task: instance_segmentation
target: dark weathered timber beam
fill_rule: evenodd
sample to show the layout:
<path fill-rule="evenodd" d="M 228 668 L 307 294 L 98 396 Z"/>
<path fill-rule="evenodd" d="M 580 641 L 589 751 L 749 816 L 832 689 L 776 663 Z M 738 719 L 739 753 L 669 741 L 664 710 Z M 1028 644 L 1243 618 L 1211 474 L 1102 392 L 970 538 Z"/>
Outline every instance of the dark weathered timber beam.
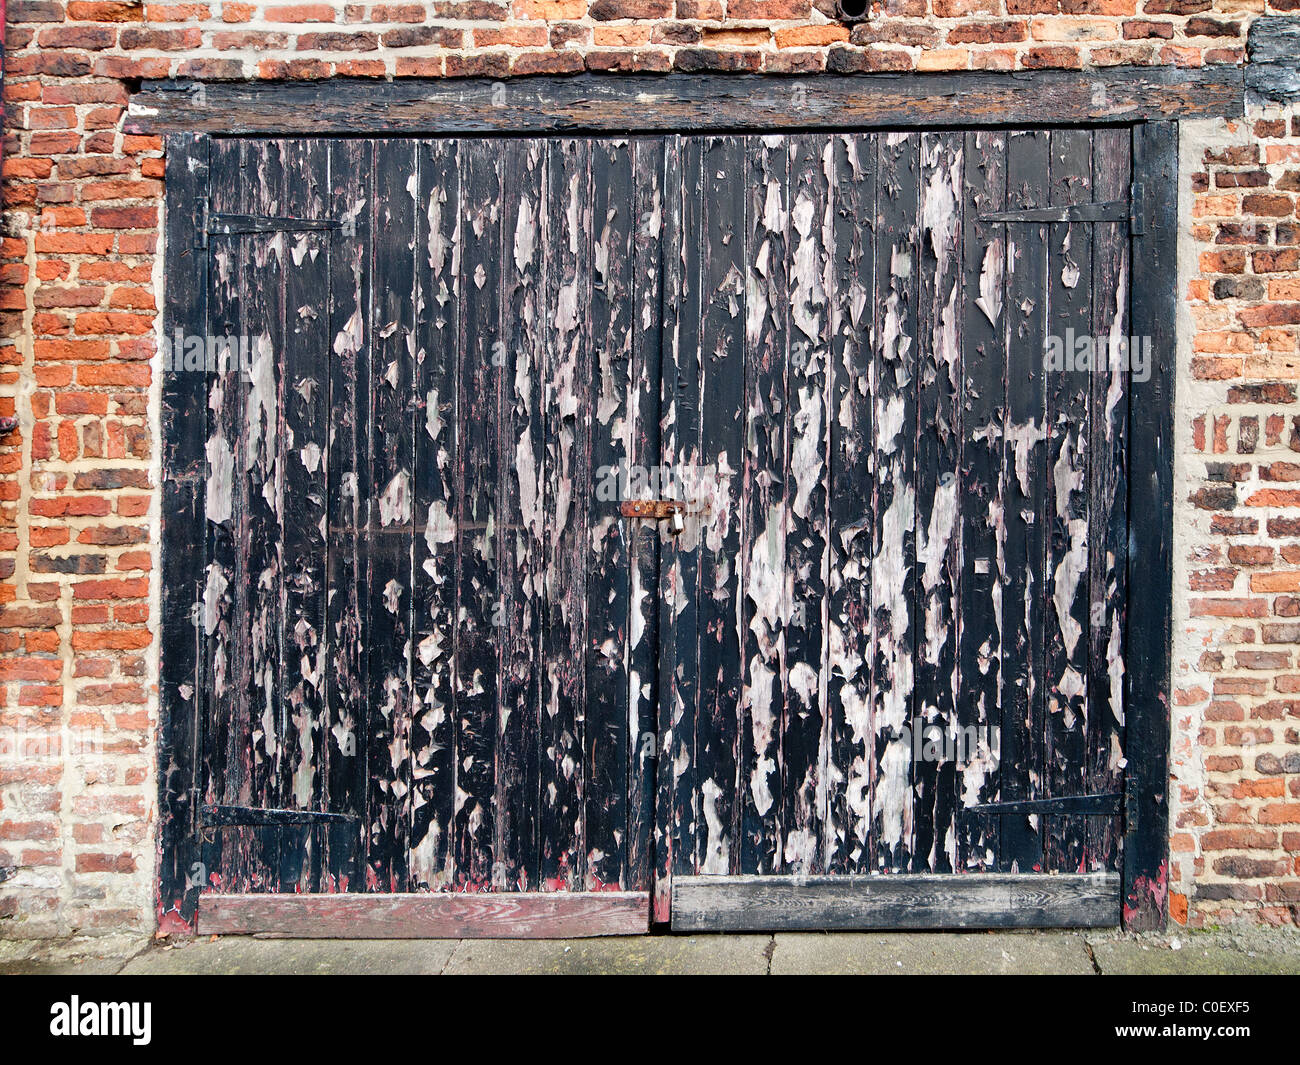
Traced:
<path fill-rule="evenodd" d="M 1131 932 L 1163 929 L 1168 912 L 1168 827 L 1172 603 L 1173 481 L 1173 424 L 1178 296 L 1175 268 L 1179 221 L 1176 195 L 1151 193 L 1137 206 L 1142 215 L 1141 235 L 1133 243 L 1130 314 L 1133 334 L 1151 340 L 1151 374 L 1130 381 L 1129 424 L 1128 512 L 1135 517 L 1130 526 L 1125 691 L 1125 837 L 1123 851 L 1124 924 Z M 1173 122 L 1149 122 L 1135 128 L 1133 135 L 1134 178 L 1149 190 L 1175 190 L 1178 172 L 1178 124 Z"/>
<path fill-rule="evenodd" d="M 1270 16 L 1255 19 L 1248 30 L 1247 47 L 1248 57 L 1252 63 L 1282 62 L 1292 64 L 1300 63 L 1300 16 Z"/>
<path fill-rule="evenodd" d="M 198 905 L 198 934 L 261 934 L 297 938 L 571 938 L 646 933 L 649 921 L 649 896 L 646 892 L 534 893 L 487 892 L 404 894 L 352 893 L 316 894 L 203 894 Z"/>
<path fill-rule="evenodd" d="M 1117 67 L 1087 71 L 969 72 L 918 74 L 817 75 L 804 78 L 752 75 L 590 75 L 512 79 L 507 81 L 414 79 L 389 82 L 340 78 L 322 82 L 262 83 L 199 83 L 187 81 L 147 81 L 131 101 L 126 127 L 130 133 L 201 132 L 236 135 L 415 134 L 467 134 L 527 132 L 713 130 L 1069 124 L 1136 121 L 1148 118 L 1236 117 L 1243 113 L 1244 78 L 1240 67 L 1214 66 L 1194 69 Z"/>
<path fill-rule="evenodd" d="M 1120 921 L 1120 876 L 1112 873 L 1056 875 L 986 874 L 972 875 L 821 876 L 802 878 L 790 876 L 698 876 L 673 878 L 671 924 L 674 931 L 762 931 L 931 928 L 1096 927 L 1117 925 Z"/>
<path fill-rule="evenodd" d="M 1254 92 L 1271 99 L 1287 101 L 1300 98 L 1300 17 L 1270 16 L 1254 19 L 1248 32 L 1247 49 L 1250 62 L 1245 71 L 1247 87 Z"/>

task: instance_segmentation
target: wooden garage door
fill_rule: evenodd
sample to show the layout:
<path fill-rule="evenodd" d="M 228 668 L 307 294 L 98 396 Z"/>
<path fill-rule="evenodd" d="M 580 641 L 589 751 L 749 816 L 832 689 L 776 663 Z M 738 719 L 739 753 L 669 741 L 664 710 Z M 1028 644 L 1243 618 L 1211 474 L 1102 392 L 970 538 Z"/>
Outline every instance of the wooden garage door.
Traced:
<path fill-rule="evenodd" d="M 1126 555 L 1126 375 L 1102 354 L 1098 373 L 1045 361 L 1053 335 L 1076 353 L 1076 340 L 1127 334 L 1129 136 L 1126 129 L 714 138 L 680 141 L 681 226 L 671 234 L 669 354 L 675 372 L 670 444 L 678 461 L 717 468 L 712 490 L 666 558 L 668 716 L 661 731 L 661 873 L 657 910 L 682 928 L 985 923 L 1119 923 Z M 866 875 L 963 874 L 947 881 Z M 967 881 L 996 871 L 1028 878 Z"/>
<path fill-rule="evenodd" d="M 248 364 L 210 377 L 204 625 L 207 703 L 200 822 L 208 884 L 222 892 L 594 891 L 646 889 L 649 879 L 650 761 L 653 756 L 652 649 L 628 607 L 654 597 L 655 545 L 590 489 L 598 469 L 633 462 L 657 439 L 662 148 L 656 140 L 213 141 L 207 226 L 211 334 L 250 338 Z"/>
<path fill-rule="evenodd" d="M 170 298 L 191 334 L 225 339 L 188 432 L 204 433 L 195 679 L 177 697 L 195 705 L 193 785 L 172 754 L 163 896 L 336 893 L 621 894 L 631 905 L 607 930 L 645 925 L 651 911 L 677 928 L 1118 922 L 1123 771 L 1128 379 L 1122 369 L 1048 366 L 1048 338 L 1117 341 L 1128 332 L 1129 129 L 711 137 L 201 140 L 183 182 L 198 214 L 196 292 Z M 681 504 L 680 523 L 624 515 L 621 502 L 663 496 Z"/>

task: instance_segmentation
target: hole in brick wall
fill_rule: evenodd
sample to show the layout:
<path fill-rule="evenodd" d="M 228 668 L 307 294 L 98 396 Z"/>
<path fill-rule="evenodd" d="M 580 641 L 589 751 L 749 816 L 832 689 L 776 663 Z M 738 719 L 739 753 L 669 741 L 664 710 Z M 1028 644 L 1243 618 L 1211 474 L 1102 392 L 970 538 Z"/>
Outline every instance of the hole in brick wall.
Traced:
<path fill-rule="evenodd" d="M 843 22 L 857 22 L 865 20 L 869 17 L 869 0 L 836 0 L 835 7 L 837 18 Z"/>

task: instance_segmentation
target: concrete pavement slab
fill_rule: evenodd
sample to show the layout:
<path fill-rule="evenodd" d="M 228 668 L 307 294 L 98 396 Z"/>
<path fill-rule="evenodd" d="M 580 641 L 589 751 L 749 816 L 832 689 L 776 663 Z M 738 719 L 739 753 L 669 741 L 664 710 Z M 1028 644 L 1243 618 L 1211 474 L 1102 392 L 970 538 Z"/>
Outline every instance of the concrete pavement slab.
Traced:
<path fill-rule="evenodd" d="M 561 941 L 517 940 L 462 941 L 446 970 L 448 974 L 592 974 L 611 975 L 634 974 L 712 974 L 761 975 L 767 972 L 771 937 L 766 935 L 702 935 L 685 937 L 677 936 L 611 937 Z"/>
<path fill-rule="evenodd" d="M 153 949 L 132 960 L 122 971 L 127 975 L 253 974 L 292 975 L 421 975 L 442 973 L 457 943 L 453 940 L 300 940 L 238 936 L 198 939 L 161 949 Z"/>
<path fill-rule="evenodd" d="M 1015 973 L 1038 974 L 1090 974 L 1094 972 L 1083 937 L 1076 933 L 1000 933 L 793 933 L 776 935 L 771 970 L 773 974 L 988 974 Z"/>
<path fill-rule="evenodd" d="M 131 958 L 146 949 L 151 941 L 148 937 L 125 935 L 113 935 L 100 937 L 78 937 L 50 940 L 0 940 L 0 975 L 112 975 L 118 973 Z"/>
<path fill-rule="evenodd" d="M 1188 932 L 1157 937 L 1112 935 L 1088 938 L 1099 971 L 1104 975 L 1201 975 L 1300 974 L 1300 936 L 1294 934 L 1272 935 L 1258 933 Z"/>

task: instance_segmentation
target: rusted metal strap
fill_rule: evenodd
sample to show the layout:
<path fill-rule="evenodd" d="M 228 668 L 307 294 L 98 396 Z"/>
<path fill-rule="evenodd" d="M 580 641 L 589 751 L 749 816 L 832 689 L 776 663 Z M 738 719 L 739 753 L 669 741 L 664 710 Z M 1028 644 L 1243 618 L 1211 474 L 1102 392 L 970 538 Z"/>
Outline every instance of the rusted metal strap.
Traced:
<path fill-rule="evenodd" d="M 1036 222 L 1051 223 L 1129 221 L 1130 215 L 1129 202 L 1122 200 L 1022 209 L 988 213 L 980 215 L 980 221 L 986 222 L 1029 223 Z"/>
<path fill-rule="evenodd" d="M 985 804 L 964 808 L 962 812 L 963 816 L 988 815 L 1036 814 L 1049 815 L 1112 815 L 1121 812 L 1123 797 L 1122 792 L 1091 795 L 1073 796 L 1034 800 L 1012 801 Z"/>
<path fill-rule="evenodd" d="M 360 820 L 354 815 L 316 811 L 277 809 L 265 809 L 226 805 L 212 805 L 204 804 L 201 808 L 201 821 L 204 826 L 299 825 L 312 825 L 328 823 L 354 823 Z"/>

